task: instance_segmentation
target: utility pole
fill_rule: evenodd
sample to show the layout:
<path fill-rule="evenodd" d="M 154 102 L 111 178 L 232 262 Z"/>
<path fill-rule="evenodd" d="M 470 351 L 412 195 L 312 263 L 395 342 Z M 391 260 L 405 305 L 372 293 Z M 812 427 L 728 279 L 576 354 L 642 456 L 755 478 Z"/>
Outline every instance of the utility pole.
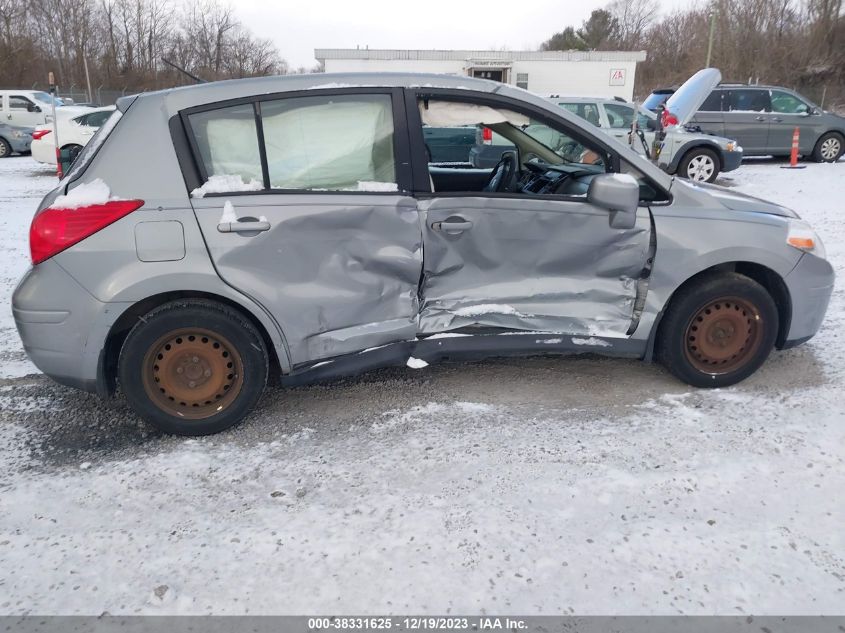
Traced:
<path fill-rule="evenodd" d="M 53 138 L 55 145 L 57 175 L 59 179 L 63 179 L 63 172 L 61 160 L 61 151 L 58 136 L 58 128 L 56 114 L 56 100 L 58 97 L 58 92 L 55 80 L 54 74 L 51 70 L 48 74 L 49 93 L 51 97 L 53 132 Z"/>
<path fill-rule="evenodd" d="M 92 94 L 90 77 L 89 72 L 87 61 L 87 56 L 83 49 L 83 59 L 87 88 L 88 102 L 91 103 L 93 102 L 93 98 Z"/>
<path fill-rule="evenodd" d="M 716 16 L 715 11 L 711 11 L 710 16 L 709 41 L 706 60 L 705 67 L 710 67 L 715 29 L 715 18 Z"/>

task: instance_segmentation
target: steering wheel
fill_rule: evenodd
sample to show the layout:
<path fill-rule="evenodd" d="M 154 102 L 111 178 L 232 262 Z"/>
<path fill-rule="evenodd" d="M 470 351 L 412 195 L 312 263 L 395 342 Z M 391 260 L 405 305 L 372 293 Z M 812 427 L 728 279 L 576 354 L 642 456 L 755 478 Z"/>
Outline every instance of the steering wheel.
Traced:
<path fill-rule="evenodd" d="M 517 172 L 517 159 L 516 152 L 510 150 L 503 153 L 501 158 L 494 168 L 488 181 L 482 189 L 485 192 L 512 192 L 515 188 Z"/>

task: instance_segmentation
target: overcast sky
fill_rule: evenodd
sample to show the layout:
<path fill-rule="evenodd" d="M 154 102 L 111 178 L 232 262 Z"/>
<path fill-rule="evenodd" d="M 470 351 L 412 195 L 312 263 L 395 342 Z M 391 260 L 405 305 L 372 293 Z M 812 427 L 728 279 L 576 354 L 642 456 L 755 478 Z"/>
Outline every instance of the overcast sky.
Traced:
<path fill-rule="evenodd" d="M 592 10 L 606 6 L 607 0 L 532 0 L 521 2 L 494 0 L 469 2 L 460 0 L 431 0 L 412 2 L 405 0 L 314 0 L 302 2 L 255 0 L 234 0 L 233 5 L 239 20 L 256 34 L 274 41 L 282 55 L 293 68 L 316 64 L 313 54 L 315 48 L 353 48 L 357 46 L 375 48 L 438 49 L 485 49 L 505 47 L 514 50 L 535 50 L 543 40 L 569 25 L 579 26 Z M 668 11 L 691 4 L 692 0 L 660 0 L 661 11 Z"/>

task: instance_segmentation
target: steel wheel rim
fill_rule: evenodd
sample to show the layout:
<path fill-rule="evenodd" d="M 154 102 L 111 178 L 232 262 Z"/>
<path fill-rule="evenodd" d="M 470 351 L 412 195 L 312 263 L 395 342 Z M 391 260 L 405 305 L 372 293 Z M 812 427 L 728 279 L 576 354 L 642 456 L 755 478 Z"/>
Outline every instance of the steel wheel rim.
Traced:
<path fill-rule="evenodd" d="M 685 331 L 684 347 L 687 360 L 698 370 L 711 375 L 719 375 L 729 373 L 741 367 L 759 351 L 766 325 L 763 321 L 760 312 L 753 304 L 739 297 L 723 297 L 709 302 L 701 307 L 690 320 Z"/>
<path fill-rule="evenodd" d="M 691 159 L 687 169 L 688 176 L 693 180 L 698 181 L 706 181 L 711 177 L 715 169 L 715 165 L 712 159 L 709 156 L 701 155 Z"/>
<path fill-rule="evenodd" d="M 841 146 L 839 140 L 834 138 L 828 138 L 822 145 L 821 149 L 821 153 L 823 158 L 831 160 L 835 158 L 838 154 Z"/>
<path fill-rule="evenodd" d="M 155 405 L 170 415 L 191 420 L 199 420 L 211 417 L 226 409 L 237 397 L 243 387 L 243 361 L 236 349 L 226 338 L 217 333 L 201 328 L 183 328 L 166 333 L 150 346 L 144 357 L 142 367 L 142 379 L 144 390 Z"/>

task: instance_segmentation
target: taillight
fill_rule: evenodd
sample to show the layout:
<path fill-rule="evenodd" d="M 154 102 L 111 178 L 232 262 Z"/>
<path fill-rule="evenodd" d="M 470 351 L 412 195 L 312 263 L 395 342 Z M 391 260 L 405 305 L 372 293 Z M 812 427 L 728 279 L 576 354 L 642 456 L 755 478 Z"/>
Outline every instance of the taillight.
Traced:
<path fill-rule="evenodd" d="M 482 140 L 484 144 L 492 144 L 493 134 L 493 130 L 485 126 L 482 131 Z"/>
<path fill-rule="evenodd" d="M 134 200 L 113 200 L 100 204 L 87 205 L 76 208 L 45 208 L 34 216 L 30 229 L 30 249 L 33 264 L 38 264 L 52 257 L 104 228 L 142 206 L 145 201 L 136 199 Z"/>
<path fill-rule="evenodd" d="M 673 114 L 669 110 L 664 110 L 662 117 L 662 125 L 664 128 L 675 125 L 679 124 L 679 119 Z"/>
<path fill-rule="evenodd" d="M 47 135 L 51 133 L 51 130 L 37 130 L 32 133 L 32 136 L 33 140 L 38 140 Z"/>

